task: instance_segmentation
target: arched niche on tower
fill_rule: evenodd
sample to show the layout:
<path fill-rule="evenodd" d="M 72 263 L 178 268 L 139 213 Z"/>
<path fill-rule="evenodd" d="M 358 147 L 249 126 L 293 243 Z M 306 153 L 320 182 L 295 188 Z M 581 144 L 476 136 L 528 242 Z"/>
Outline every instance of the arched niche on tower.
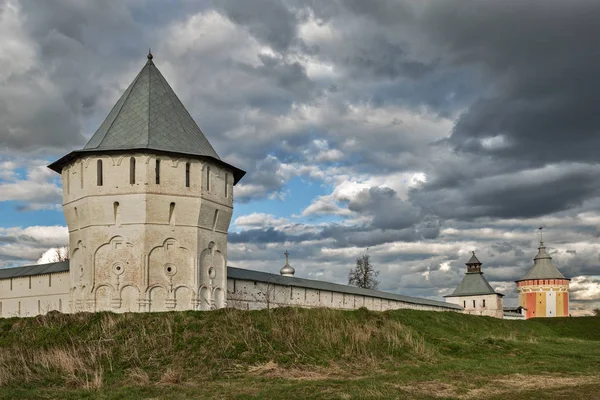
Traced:
<path fill-rule="evenodd" d="M 69 261 L 71 294 L 72 305 L 75 311 L 85 311 L 85 302 L 91 290 L 91 273 L 90 268 L 85 268 L 85 246 L 81 240 L 76 243 L 75 248 L 71 250 L 70 259 Z"/>
<path fill-rule="evenodd" d="M 119 290 L 125 285 L 141 281 L 141 272 L 136 259 L 134 245 L 120 236 L 115 236 L 107 242 L 98 247 L 94 255 L 93 268 L 93 286 L 105 284 L 111 284 Z"/>
<path fill-rule="evenodd" d="M 153 248 L 148 256 L 149 262 L 149 285 L 163 285 L 168 288 L 171 293 L 174 287 L 188 284 L 193 281 L 194 267 L 194 259 L 189 249 L 181 246 L 177 240 L 173 238 L 169 238 L 164 241 L 162 245 Z"/>
<path fill-rule="evenodd" d="M 211 241 L 205 249 L 201 252 L 200 257 L 199 280 L 200 285 L 211 286 L 220 285 L 225 276 L 225 259 L 222 253 L 218 249 L 215 243 Z"/>

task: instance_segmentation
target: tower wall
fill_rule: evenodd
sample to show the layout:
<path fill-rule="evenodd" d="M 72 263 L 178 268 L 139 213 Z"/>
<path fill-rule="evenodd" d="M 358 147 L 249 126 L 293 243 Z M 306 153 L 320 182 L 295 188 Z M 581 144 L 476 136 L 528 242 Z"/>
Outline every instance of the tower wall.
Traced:
<path fill-rule="evenodd" d="M 526 318 L 559 317 L 564 317 L 569 316 L 569 281 L 566 279 L 531 279 L 517 282 L 517 290 L 519 294 L 520 306 L 526 308 Z"/>
<path fill-rule="evenodd" d="M 477 315 L 488 316 L 498 318 L 503 318 L 503 303 L 502 296 L 497 294 L 488 294 L 484 295 L 462 296 L 450 297 L 446 297 L 446 301 L 449 303 L 456 304 L 464 308 L 463 313 Z"/>
<path fill-rule="evenodd" d="M 70 295 L 72 311 L 155 311 L 220 308 L 226 305 L 226 281 L 227 233 L 233 209 L 233 173 L 205 159 L 185 158 L 141 152 L 108 155 L 97 155 L 81 158 L 65 166 L 62 171 L 63 189 L 63 208 L 69 229 L 70 255 Z M 157 159 L 159 162 L 157 183 Z"/>

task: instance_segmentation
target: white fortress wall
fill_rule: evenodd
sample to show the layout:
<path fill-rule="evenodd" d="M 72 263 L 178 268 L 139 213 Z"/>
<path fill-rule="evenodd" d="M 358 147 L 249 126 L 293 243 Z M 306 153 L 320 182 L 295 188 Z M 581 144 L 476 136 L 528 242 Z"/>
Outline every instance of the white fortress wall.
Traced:
<path fill-rule="evenodd" d="M 227 307 L 248 310 L 293 306 L 309 308 L 322 307 L 336 309 L 354 310 L 363 307 L 375 311 L 382 311 L 400 309 L 412 309 L 434 311 L 463 311 L 458 307 L 454 307 L 441 302 L 438 304 L 421 304 L 379 297 L 377 294 L 382 292 L 372 291 L 372 295 L 349 293 L 340 291 L 296 286 L 291 281 L 289 285 L 273 282 L 268 282 L 242 279 L 228 278 Z M 344 285 L 334 285 L 344 289 Z"/>
<path fill-rule="evenodd" d="M 50 311 L 58 311 L 66 313 L 70 312 L 69 299 L 69 272 L 60 272 L 40 275 L 27 276 L 4 279 L 0 279 L 0 317 L 8 318 L 11 317 L 24 317 L 45 314 Z"/>

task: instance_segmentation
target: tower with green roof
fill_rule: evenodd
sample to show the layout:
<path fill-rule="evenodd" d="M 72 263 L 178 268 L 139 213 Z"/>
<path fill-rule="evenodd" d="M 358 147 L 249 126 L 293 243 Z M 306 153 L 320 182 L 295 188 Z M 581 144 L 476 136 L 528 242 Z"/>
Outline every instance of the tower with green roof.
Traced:
<path fill-rule="evenodd" d="M 50 165 L 51 169 L 61 174 L 63 185 L 63 208 L 69 231 L 70 243 L 70 294 L 72 311 L 154 311 L 220 308 L 226 306 L 226 289 L 227 233 L 233 209 L 233 186 L 244 176 L 244 171 L 222 160 L 153 62 L 153 56 L 149 52 L 146 63 L 84 148 L 71 152 Z"/>
<path fill-rule="evenodd" d="M 495 292 L 485 277 L 481 268 L 482 264 L 476 256 L 473 250 L 471 257 L 466 263 L 467 271 L 458 287 L 454 290 L 452 294 L 444 296 L 447 302 L 460 305 L 464 308 L 464 312 L 471 314 L 489 316 L 499 318 L 503 318 L 503 302 L 502 300 L 503 294 Z"/>

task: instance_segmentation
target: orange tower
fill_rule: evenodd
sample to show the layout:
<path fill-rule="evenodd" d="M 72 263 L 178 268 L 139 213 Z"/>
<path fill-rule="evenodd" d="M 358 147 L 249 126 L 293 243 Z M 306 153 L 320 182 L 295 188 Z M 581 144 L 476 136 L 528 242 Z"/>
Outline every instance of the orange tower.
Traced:
<path fill-rule="evenodd" d="M 540 240 L 540 246 L 536 255 L 533 266 L 522 279 L 516 281 L 517 286 L 517 290 L 519 294 L 520 306 L 526 309 L 526 318 L 555 317 L 564 317 L 569 316 L 569 281 L 552 263 L 552 259 L 545 249 L 543 241 Z"/>

